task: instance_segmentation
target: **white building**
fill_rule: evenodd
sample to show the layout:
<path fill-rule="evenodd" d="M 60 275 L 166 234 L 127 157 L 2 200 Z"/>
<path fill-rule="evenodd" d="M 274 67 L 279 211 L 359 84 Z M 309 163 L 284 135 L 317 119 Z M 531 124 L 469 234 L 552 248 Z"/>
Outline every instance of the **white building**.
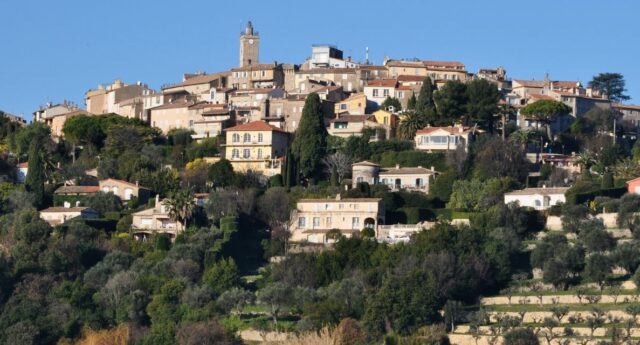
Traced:
<path fill-rule="evenodd" d="M 85 219 L 95 219 L 99 218 L 99 213 L 95 209 L 87 207 L 51 207 L 40 211 L 40 218 L 47 222 L 52 226 L 61 225 L 72 219 L 78 218 Z"/>
<path fill-rule="evenodd" d="M 457 126 L 441 127 L 426 127 L 416 132 L 415 141 L 416 149 L 430 151 L 452 151 L 457 149 L 458 145 L 462 145 L 467 151 L 469 143 L 473 136 L 473 128 L 457 125 Z"/>
<path fill-rule="evenodd" d="M 531 207 L 537 210 L 545 210 L 553 206 L 566 202 L 565 194 L 569 188 L 567 187 L 557 187 L 551 188 L 544 187 L 540 188 L 527 188 L 510 192 L 504 194 L 504 203 L 507 204 L 513 202 L 517 202 L 520 206 L 527 207 Z"/>
<path fill-rule="evenodd" d="M 429 169 L 420 166 L 416 167 L 401 167 L 397 165 L 393 168 L 382 168 L 377 164 L 366 161 L 352 164 L 352 183 L 354 188 L 360 183 L 365 182 L 371 184 L 380 184 L 388 186 L 391 191 L 402 190 L 418 191 L 428 193 L 431 180 L 433 180 L 437 173 L 433 166 Z"/>

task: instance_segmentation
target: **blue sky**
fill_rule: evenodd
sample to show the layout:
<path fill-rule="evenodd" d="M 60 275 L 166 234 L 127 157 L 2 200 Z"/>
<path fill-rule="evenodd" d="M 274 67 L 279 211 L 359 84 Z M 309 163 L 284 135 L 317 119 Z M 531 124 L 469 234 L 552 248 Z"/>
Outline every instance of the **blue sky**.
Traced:
<path fill-rule="evenodd" d="M 383 57 L 462 61 L 471 72 L 481 67 L 505 66 L 509 77 L 517 79 L 541 79 L 547 71 L 553 79 L 589 81 L 598 72 L 619 72 L 625 74 L 628 92 L 636 103 L 640 102 L 640 77 L 637 15 L 640 11 L 640 1 L 626 0 L 602 2 L 593 0 L 485 1 L 476 0 L 460 1 L 310 1 L 243 0 L 220 1 L 212 0 L 171 2 L 139 0 L 82 1 L 68 0 L 1 0 L 0 15 L 3 32 L 0 36 L 0 109 L 30 118 L 40 104 L 68 99 L 82 105 L 85 91 L 118 78 L 130 84 L 139 80 L 157 89 L 163 84 L 178 82 L 184 72 L 225 70 L 238 65 L 238 37 L 247 20 L 252 20 L 261 37 L 260 62 L 302 63 L 310 54 L 311 43 L 329 43 L 337 45 L 356 60 L 364 60 L 365 47 L 369 47 L 371 61 L 381 64 Z"/>

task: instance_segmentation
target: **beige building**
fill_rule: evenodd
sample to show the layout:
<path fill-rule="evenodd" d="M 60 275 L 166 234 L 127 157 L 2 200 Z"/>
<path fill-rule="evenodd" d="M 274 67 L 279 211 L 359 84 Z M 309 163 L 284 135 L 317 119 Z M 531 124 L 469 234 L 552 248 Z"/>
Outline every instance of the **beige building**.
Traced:
<path fill-rule="evenodd" d="M 135 197 L 139 199 L 141 204 L 145 204 L 150 196 L 150 192 L 151 192 L 148 188 L 140 186 L 138 183 L 131 183 L 126 181 L 114 179 L 107 179 L 99 181 L 99 190 L 105 193 L 112 193 L 120 198 L 124 202 L 128 201 Z"/>
<path fill-rule="evenodd" d="M 245 89 L 264 88 L 283 88 L 285 83 L 285 78 L 282 64 L 272 63 L 274 64 L 254 64 L 232 69 L 229 78 L 229 83 L 230 87 L 241 90 Z"/>
<path fill-rule="evenodd" d="M 188 74 L 184 74 L 182 82 L 174 84 L 162 85 L 163 103 L 172 103 L 180 101 L 213 101 L 217 100 L 216 95 L 220 90 L 224 90 L 227 86 L 229 76 L 231 72 L 223 72 L 208 74 L 204 73 Z"/>
<path fill-rule="evenodd" d="M 102 114 L 113 113 L 124 116 L 137 118 L 141 118 L 142 108 L 136 110 L 129 101 L 133 99 L 148 95 L 155 94 L 155 91 L 151 89 L 146 85 L 139 82 L 135 84 L 125 84 L 120 80 L 116 80 L 111 84 L 106 86 L 100 85 L 94 90 L 90 90 L 85 93 L 85 100 L 88 112 L 99 115 Z M 120 108 L 122 103 L 126 103 L 124 109 Z"/>
<path fill-rule="evenodd" d="M 70 102 L 66 101 L 61 104 L 49 104 L 40 108 L 33 113 L 34 121 L 43 123 L 50 128 L 52 137 L 59 138 L 63 136 L 63 131 L 64 123 L 70 118 L 81 115 L 89 115 L 89 113 Z"/>
<path fill-rule="evenodd" d="M 236 119 L 238 123 L 245 123 L 257 121 L 269 116 L 269 106 L 270 102 L 285 97 L 284 89 L 278 88 L 256 88 L 254 89 L 242 89 L 236 90 L 229 96 L 229 105 L 235 112 L 237 118 Z"/>
<path fill-rule="evenodd" d="M 315 68 L 317 69 L 302 70 L 298 71 L 295 76 L 295 84 L 293 92 L 298 93 L 306 93 L 307 81 L 311 80 L 339 86 L 342 86 L 344 92 L 357 92 L 362 90 L 364 83 L 359 77 L 359 74 L 356 68 Z"/>
<path fill-rule="evenodd" d="M 385 65 L 388 69 L 390 78 L 395 78 L 401 75 L 410 75 L 426 77 L 429 76 L 439 87 L 447 81 L 453 80 L 466 81 L 468 76 L 464 63 L 453 61 L 413 60 L 386 60 Z"/>
<path fill-rule="evenodd" d="M 416 132 L 415 141 L 416 149 L 430 151 L 454 151 L 460 144 L 467 150 L 473 135 L 473 129 L 468 127 L 458 126 L 440 127 L 426 127 Z"/>
<path fill-rule="evenodd" d="M 136 238 L 144 240 L 153 234 L 159 233 L 168 234 L 174 239 L 180 233 L 184 230 L 184 225 L 180 222 L 171 218 L 169 214 L 169 209 L 164 203 L 160 201 L 158 196 L 156 196 L 155 206 L 132 214 L 132 223 L 131 227 L 133 233 Z"/>
<path fill-rule="evenodd" d="M 367 109 L 367 96 L 363 93 L 356 93 L 345 99 L 341 101 L 335 103 L 335 108 L 334 110 L 335 114 L 365 114 Z"/>
<path fill-rule="evenodd" d="M 362 135 L 362 130 L 365 128 L 378 128 L 384 131 L 385 127 L 376 122 L 374 117 L 370 115 L 353 115 L 349 114 L 347 115 L 339 115 L 335 118 L 331 120 L 327 129 L 329 135 L 345 138 L 352 136 L 358 136 Z"/>
<path fill-rule="evenodd" d="M 306 99 L 307 94 L 292 94 L 282 98 L 274 98 L 269 100 L 269 116 L 262 118 L 267 122 L 290 133 L 295 132 L 298 128 Z M 333 101 L 323 100 L 321 96 L 321 108 L 326 126 L 334 117 L 334 105 Z"/>
<path fill-rule="evenodd" d="M 382 168 L 377 164 L 366 161 L 352 164 L 352 181 L 354 189 L 358 183 L 365 182 L 372 185 L 384 185 L 393 191 L 403 190 L 416 191 L 428 193 L 430 184 L 436 175 L 436 170 L 432 167 L 428 169 L 420 166 L 416 167 L 401 167 L 397 165 L 393 168 Z"/>
<path fill-rule="evenodd" d="M 190 129 L 196 133 L 192 136 L 196 139 L 218 136 L 234 119 L 234 112 L 232 111 L 223 104 L 213 104 L 206 102 L 195 103 L 191 101 L 181 101 L 174 103 L 170 103 L 150 109 L 150 125 L 159 129 L 165 134 L 174 129 Z"/>
<path fill-rule="evenodd" d="M 298 201 L 296 209 L 291 213 L 290 229 L 292 236 L 290 241 L 299 242 L 322 243 L 329 242 L 325 234 L 334 229 L 339 230 L 342 235 L 349 237 L 358 234 L 365 228 L 370 228 L 375 230 L 378 224 L 384 224 L 385 215 L 383 199 L 374 198 L 342 199 L 339 194 L 333 199 L 302 199 Z"/>
<path fill-rule="evenodd" d="M 235 171 L 240 172 L 252 171 L 267 176 L 272 176 L 281 172 L 281 165 L 288 146 L 289 134 L 283 130 L 277 127 L 270 125 L 264 121 L 256 121 L 240 125 L 226 129 L 225 158 L 230 161 Z"/>
<path fill-rule="evenodd" d="M 72 219 L 80 218 L 81 219 L 95 219 L 99 218 L 99 213 L 95 210 L 91 208 L 87 207 L 50 207 L 41 211 L 40 212 L 40 218 L 47 222 L 49 225 L 54 226 L 61 225 Z"/>

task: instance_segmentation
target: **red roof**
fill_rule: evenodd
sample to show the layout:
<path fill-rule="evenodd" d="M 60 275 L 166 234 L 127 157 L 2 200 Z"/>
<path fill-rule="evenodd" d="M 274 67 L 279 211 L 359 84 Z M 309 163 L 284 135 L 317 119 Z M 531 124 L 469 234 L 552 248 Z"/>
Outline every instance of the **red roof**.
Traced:
<path fill-rule="evenodd" d="M 149 189 L 138 184 L 131 183 L 127 181 L 116 179 L 111 178 L 107 178 L 98 182 L 103 183 L 107 181 L 112 181 L 129 186 L 141 189 Z"/>
<path fill-rule="evenodd" d="M 396 79 L 400 82 L 423 82 L 426 77 L 425 76 L 409 75 L 399 75 Z"/>
<path fill-rule="evenodd" d="M 576 88 L 581 83 L 578 81 L 552 81 L 554 89 L 555 88 Z"/>
<path fill-rule="evenodd" d="M 465 67 L 463 63 L 455 61 L 438 61 L 426 60 L 422 63 L 426 66 L 448 67 L 460 67 L 464 68 Z"/>
<path fill-rule="evenodd" d="M 539 94 L 530 94 L 529 97 L 533 99 L 540 100 L 556 100 L 552 96 Z"/>
<path fill-rule="evenodd" d="M 16 166 L 18 166 L 18 168 L 28 168 L 28 162 L 22 162 L 24 163 L 20 163 Z"/>
<path fill-rule="evenodd" d="M 256 121 L 245 124 L 239 125 L 226 129 L 226 131 L 268 131 L 287 132 L 272 125 L 271 125 L 264 121 Z"/>
<path fill-rule="evenodd" d="M 368 86 L 387 87 L 395 87 L 397 83 L 398 82 L 394 79 L 379 79 L 375 80 L 372 80 L 368 82 Z"/>

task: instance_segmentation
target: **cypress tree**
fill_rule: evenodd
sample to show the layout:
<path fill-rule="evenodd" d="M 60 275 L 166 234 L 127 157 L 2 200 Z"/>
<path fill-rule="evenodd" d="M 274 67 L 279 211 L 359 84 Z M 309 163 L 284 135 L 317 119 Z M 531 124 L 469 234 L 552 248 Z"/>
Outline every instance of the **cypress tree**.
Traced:
<path fill-rule="evenodd" d="M 416 93 L 412 93 L 412 95 L 410 99 L 408 100 L 407 105 L 407 110 L 415 110 L 416 104 L 417 104 L 417 100 L 415 94 Z"/>
<path fill-rule="evenodd" d="M 320 172 L 322 158 L 324 157 L 326 152 L 327 134 L 321 109 L 321 102 L 319 97 L 316 93 L 312 93 L 307 96 L 298 128 L 291 147 L 292 154 L 296 163 L 296 168 L 299 174 L 305 178 L 315 181 Z"/>
<path fill-rule="evenodd" d="M 44 184 L 45 178 L 43 161 L 37 141 L 35 141 L 30 144 L 28 163 L 28 170 L 25 182 L 25 189 L 34 196 L 34 206 L 39 208 L 43 206 L 45 197 Z"/>
<path fill-rule="evenodd" d="M 415 108 L 416 112 L 426 116 L 431 114 L 435 115 L 435 103 L 433 97 L 434 85 L 433 85 L 430 77 L 426 77 L 424 80 L 418 96 L 416 101 Z"/>
<path fill-rule="evenodd" d="M 290 150 L 287 150 L 286 153 L 284 173 L 283 172 L 284 180 L 284 184 L 286 188 L 290 188 L 294 186 L 296 182 L 295 171 L 295 162 Z"/>

